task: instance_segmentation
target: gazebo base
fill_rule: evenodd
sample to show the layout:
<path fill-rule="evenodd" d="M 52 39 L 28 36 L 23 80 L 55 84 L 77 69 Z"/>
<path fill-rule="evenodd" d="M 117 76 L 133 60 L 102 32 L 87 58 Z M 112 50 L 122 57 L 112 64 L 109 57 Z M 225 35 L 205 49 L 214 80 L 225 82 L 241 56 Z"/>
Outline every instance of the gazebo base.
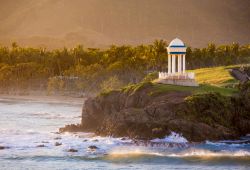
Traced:
<path fill-rule="evenodd" d="M 199 86 L 198 83 L 196 83 L 195 79 L 158 79 L 154 82 L 162 84 L 169 84 L 183 86 L 192 86 L 196 87 Z"/>

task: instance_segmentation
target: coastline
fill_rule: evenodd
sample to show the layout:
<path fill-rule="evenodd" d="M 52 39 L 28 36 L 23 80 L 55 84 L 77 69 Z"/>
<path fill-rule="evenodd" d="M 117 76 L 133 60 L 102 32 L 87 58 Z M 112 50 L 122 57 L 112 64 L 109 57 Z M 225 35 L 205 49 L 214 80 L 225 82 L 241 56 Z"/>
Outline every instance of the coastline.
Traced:
<path fill-rule="evenodd" d="M 71 103 L 74 104 L 78 104 L 82 105 L 83 103 L 86 99 L 85 97 L 75 97 L 71 96 L 53 95 L 38 94 L 26 95 L 14 95 L 4 94 L 0 94 L 0 101 L 1 99 L 8 100 L 23 100 L 39 102 L 54 103 L 59 103 L 57 102 L 69 104 Z"/>
<path fill-rule="evenodd" d="M 59 132 L 93 132 L 101 136 L 126 137 L 133 139 L 143 139 L 148 140 L 156 138 L 163 138 L 173 132 L 183 135 L 188 141 L 195 142 L 199 142 L 209 140 L 214 141 L 221 140 L 238 139 L 242 136 L 248 135 L 250 130 L 249 107 L 248 86 L 247 84 L 236 94 L 229 96 L 223 93 L 215 92 L 194 93 L 188 88 L 170 85 L 166 85 L 162 86 L 151 82 L 146 82 L 135 85 L 126 87 L 122 89 L 100 94 L 94 98 L 89 98 L 85 101 L 82 113 L 82 120 L 81 124 L 70 124 L 59 129 Z"/>
<path fill-rule="evenodd" d="M 170 169 L 173 167 L 191 169 L 207 169 L 217 167 L 222 167 L 222 169 L 230 169 L 231 165 L 235 170 L 249 166 L 250 155 L 249 148 L 249 143 L 245 139 L 233 141 L 224 141 L 190 142 L 181 135 L 173 132 L 165 137 L 160 139 L 155 138 L 151 141 L 139 140 L 135 140 L 124 137 L 118 138 L 107 136 L 99 136 L 92 133 L 57 133 L 57 129 L 62 125 L 66 124 L 79 122 L 81 106 L 62 103 L 67 96 L 43 96 L 39 95 L 31 96 L 15 96 L 7 95 L 5 100 L 0 101 L 1 105 L 0 110 L 0 126 L 1 131 L 0 146 L 2 146 L 0 161 L 1 167 L 6 167 L 6 169 L 16 169 L 16 167 L 32 167 L 36 169 L 78 169 L 82 167 L 92 169 L 109 169 L 113 167 L 120 167 L 124 169 L 128 169 L 127 163 L 129 162 L 130 169 L 140 169 L 142 166 L 149 169 L 153 169 L 157 166 L 158 169 Z M 40 103 L 40 101 L 45 102 L 55 100 L 59 103 Z M 23 98 L 28 99 L 27 103 Z M 11 98 L 13 101 L 7 101 Z M 78 100 L 77 98 L 72 100 Z M 148 163 L 150 158 L 150 164 Z"/>

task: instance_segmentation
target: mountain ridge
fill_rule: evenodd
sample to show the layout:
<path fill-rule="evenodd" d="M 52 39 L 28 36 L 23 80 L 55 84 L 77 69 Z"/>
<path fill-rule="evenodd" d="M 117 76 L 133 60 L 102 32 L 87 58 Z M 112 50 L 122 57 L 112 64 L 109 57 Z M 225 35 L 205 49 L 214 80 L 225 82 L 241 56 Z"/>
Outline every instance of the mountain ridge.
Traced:
<path fill-rule="evenodd" d="M 60 0 L 44 0 L 40 1 L 30 0 L 9 0 L 11 1 L 2 0 L 0 10 L 0 20 L 1 24 L 0 31 L 0 43 L 6 45 L 10 45 L 13 40 L 22 45 L 35 46 L 46 46 L 50 48 L 56 48 L 65 46 L 70 47 L 79 44 L 83 44 L 90 47 L 105 47 L 114 44 L 129 44 L 133 45 L 145 43 L 149 43 L 156 39 L 162 39 L 169 41 L 176 37 L 183 39 L 187 44 L 196 47 L 204 46 L 211 41 L 218 44 L 237 42 L 244 44 L 249 43 L 250 37 L 250 1 L 242 0 L 240 4 L 237 0 L 203 1 L 192 0 L 188 1 L 176 0 L 147 0 L 143 1 L 139 0 L 129 0 L 125 1 L 117 0 L 74 0 L 70 1 Z"/>

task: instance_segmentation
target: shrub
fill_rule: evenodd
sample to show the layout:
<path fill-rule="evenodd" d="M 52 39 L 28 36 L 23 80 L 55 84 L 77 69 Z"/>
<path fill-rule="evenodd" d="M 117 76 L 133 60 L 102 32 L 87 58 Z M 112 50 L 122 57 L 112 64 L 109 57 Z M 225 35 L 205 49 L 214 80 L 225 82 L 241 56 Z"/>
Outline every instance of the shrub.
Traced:
<path fill-rule="evenodd" d="M 153 72 L 148 74 L 144 77 L 143 82 L 150 82 L 158 78 L 158 72 Z"/>
<path fill-rule="evenodd" d="M 210 125 L 215 125 L 216 123 L 221 124 L 225 126 L 230 126 L 230 123 L 233 115 L 231 112 L 232 108 L 231 110 L 232 105 L 231 104 L 230 97 L 222 96 L 221 94 L 217 93 L 208 93 L 204 94 L 198 94 L 190 96 L 185 99 L 185 102 L 187 105 L 186 115 L 190 116 L 190 114 L 197 120 L 199 120 Z"/>

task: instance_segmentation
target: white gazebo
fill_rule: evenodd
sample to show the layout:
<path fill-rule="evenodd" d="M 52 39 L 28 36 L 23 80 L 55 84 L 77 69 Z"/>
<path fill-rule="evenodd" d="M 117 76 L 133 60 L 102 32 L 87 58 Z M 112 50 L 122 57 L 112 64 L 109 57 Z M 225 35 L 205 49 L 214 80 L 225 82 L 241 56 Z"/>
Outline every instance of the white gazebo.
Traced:
<path fill-rule="evenodd" d="M 159 77 L 158 82 L 161 83 L 168 84 L 172 84 L 186 86 L 198 86 L 198 85 L 195 81 L 195 74 L 192 72 L 186 72 L 186 50 L 187 48 L 184 43 L 180 39 L 176 38 L 173 40 L 172 40 L 167 48 L 168 56 L 168 72 L 159 72 Z"/>

